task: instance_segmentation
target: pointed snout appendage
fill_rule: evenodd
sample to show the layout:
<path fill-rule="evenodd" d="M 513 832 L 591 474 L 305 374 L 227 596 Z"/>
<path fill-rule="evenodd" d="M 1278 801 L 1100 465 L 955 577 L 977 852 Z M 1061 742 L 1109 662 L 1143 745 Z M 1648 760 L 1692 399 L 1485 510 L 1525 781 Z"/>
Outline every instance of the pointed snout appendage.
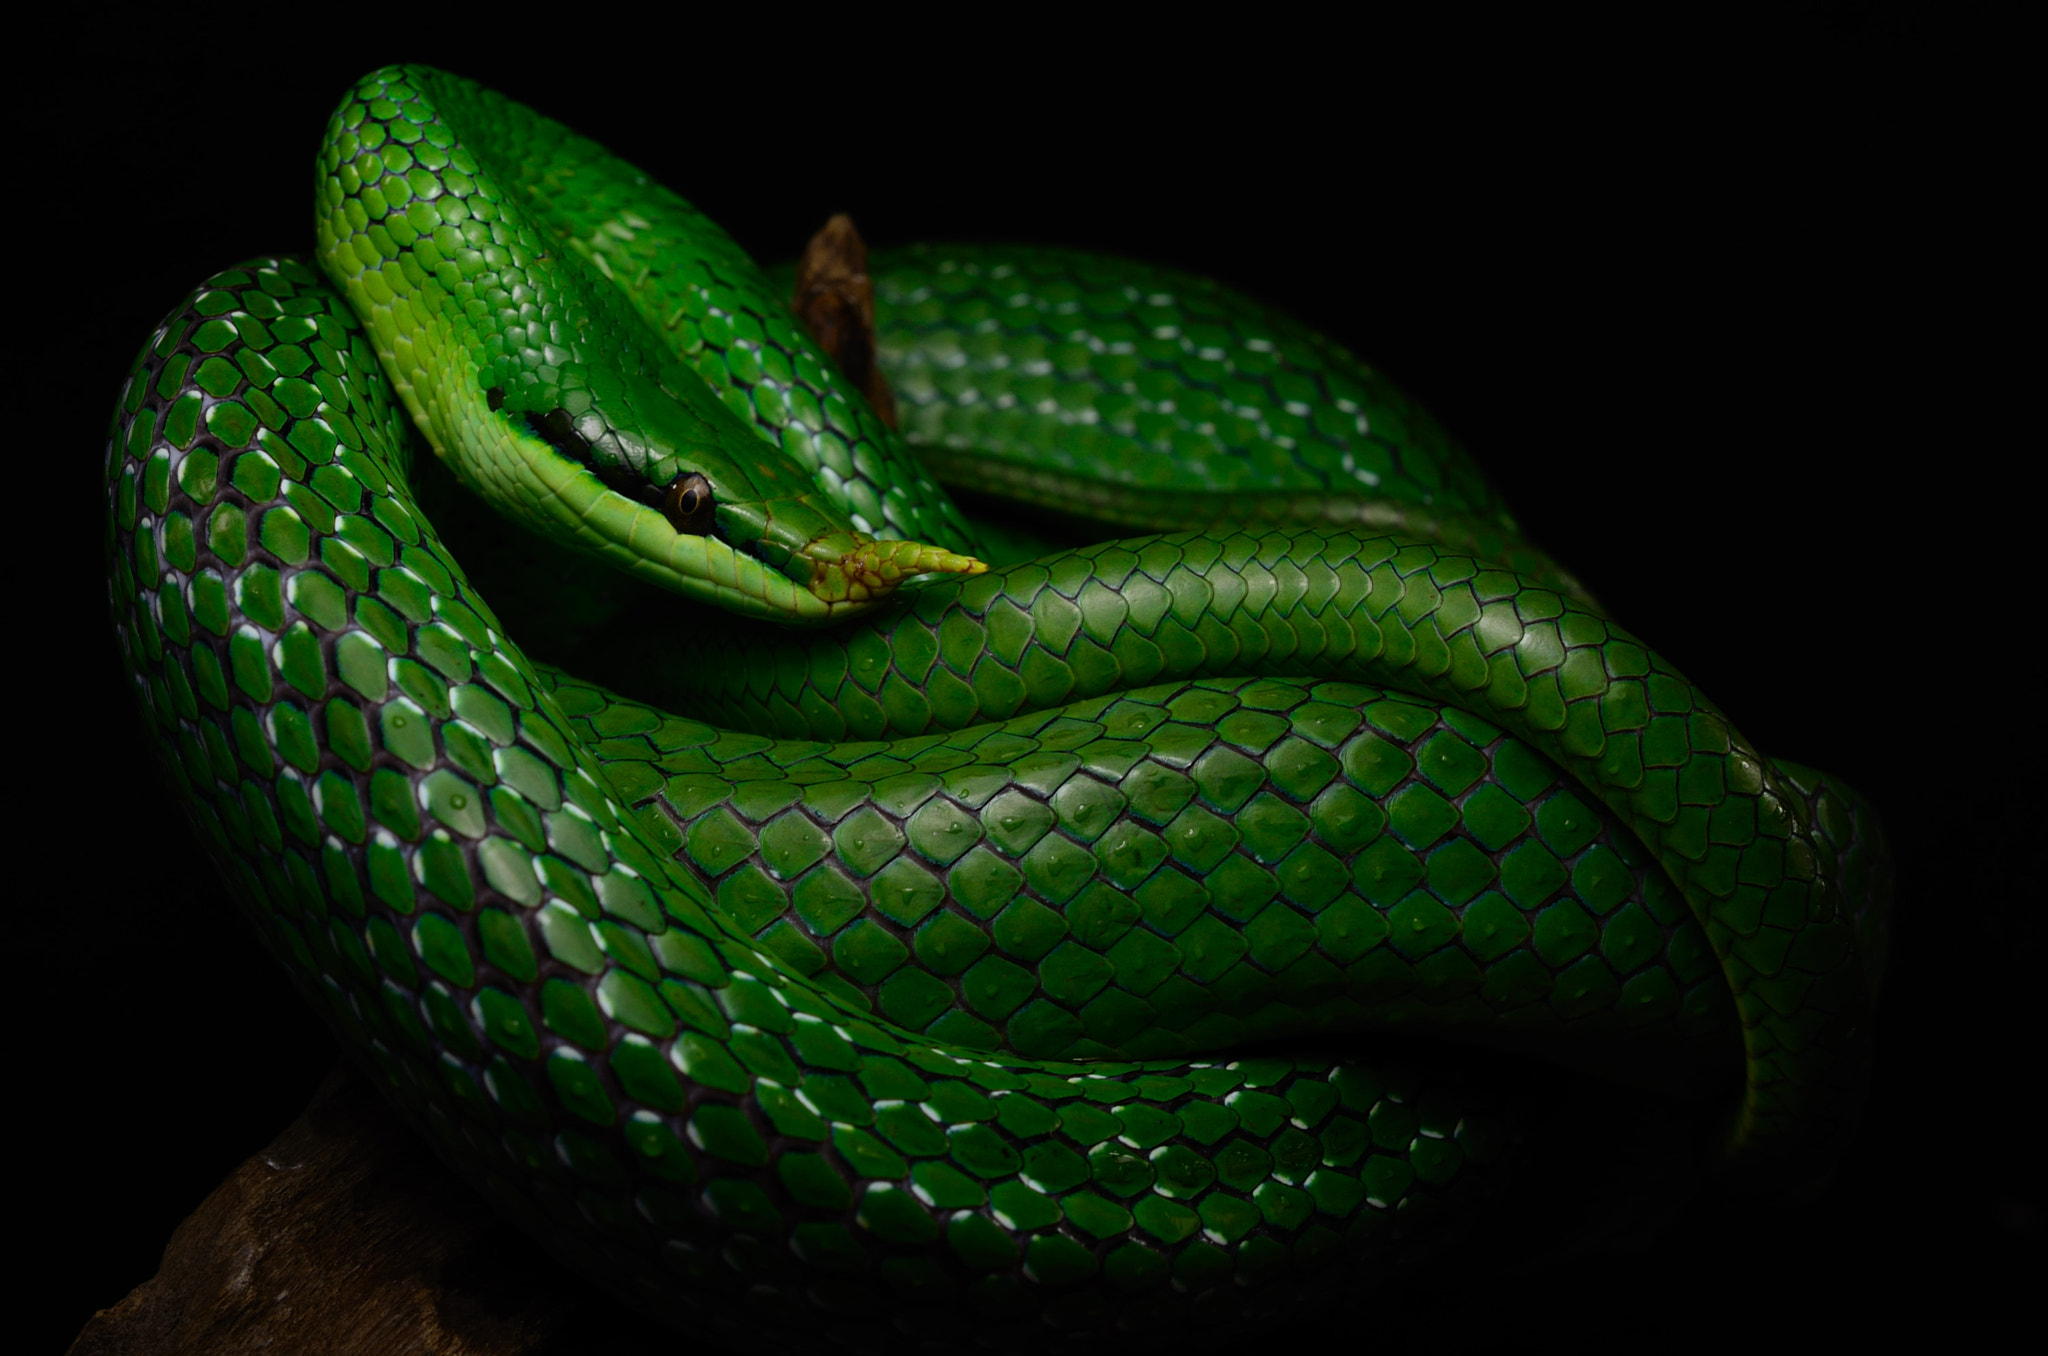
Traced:
<path fill-rule="evenodd" d="M 977 559 L 918 542 L 859 540 L 841 541 L 825 538 L 811 543 L 806 552 L 812 567 L 811 592 L 818 598 L 829 603 L 878 601 L 892 593 L 902 582 L 915 576 L 932 573 L 971 575 L 983 573 L 989 568 Z"/>

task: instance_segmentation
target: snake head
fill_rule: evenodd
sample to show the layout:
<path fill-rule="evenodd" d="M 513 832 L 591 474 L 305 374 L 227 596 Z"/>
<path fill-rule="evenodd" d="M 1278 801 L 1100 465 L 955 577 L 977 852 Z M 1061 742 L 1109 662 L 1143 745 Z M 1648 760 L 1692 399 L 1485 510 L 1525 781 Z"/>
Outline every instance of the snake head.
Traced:
<path fill-rule="evenodd" d="M 489 500 L 546 533 L 673 591 L 740 613 L 797 625 L 837 621 L 872 609 L 912 577 L 934 573 L 980 574 L 987 567 L 971 557 L 925 543 L 879 540 L 858 528 L 801 467 L 743 425 L 692 371 L 671 364 L 654 375 L 570 360 L 512 387 L 492 386 L 485 393 L 491 436 L 469 440 L 457 455 L 505 461 L 500 472 L 462 475 Z M 503 502 L 507 486 L 528 491 L 518 502 Z"/>

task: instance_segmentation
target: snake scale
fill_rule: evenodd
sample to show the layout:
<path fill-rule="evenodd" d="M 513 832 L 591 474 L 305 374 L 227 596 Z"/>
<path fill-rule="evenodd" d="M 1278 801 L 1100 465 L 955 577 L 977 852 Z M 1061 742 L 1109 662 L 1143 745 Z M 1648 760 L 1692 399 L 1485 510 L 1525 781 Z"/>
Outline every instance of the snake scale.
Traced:
<path fill-rule="evenodd" d="M 1730 1179 L 1790 1190 L 1821 1180 L 1859 1105 L 1885 930 L 1886 856 L 1868 805 L 1818 772 L 1760 756 L 1711 702 L 1531 546 L 1464 452 L 1382 379 L 1321 337 L 1199 278 L 1060 251 L 930 245 L 874 259 L 882 359 L 903 403 L 903 437 L 878 418 L 737 245 L 682 200 L 558 125 L 469 82 L 421 68 L 386 68 L 343 99 L 320 150 L 317 263 L 260 258 L 205 280 L 146 341 L 117 407 L 105 463 L 113 620 L 163 768 L 238 902 L 346 1046 L 447 1161 L 538 1240 L 627 1303 L 682 1330 L 748 1350 L 872 1349 L 972 1335 L 1003 1349 L 1180 1349 L 1352 1297 L 1485 1220 L 1505 1181 L 1545 1170 L 1525 1106 L 1427 1043 L 1453 1040 L 1691 1100 Z M 962 514 L 933 476 L 986 503 L 1003 495 L 1119 530 L 1067 545 Z"/>

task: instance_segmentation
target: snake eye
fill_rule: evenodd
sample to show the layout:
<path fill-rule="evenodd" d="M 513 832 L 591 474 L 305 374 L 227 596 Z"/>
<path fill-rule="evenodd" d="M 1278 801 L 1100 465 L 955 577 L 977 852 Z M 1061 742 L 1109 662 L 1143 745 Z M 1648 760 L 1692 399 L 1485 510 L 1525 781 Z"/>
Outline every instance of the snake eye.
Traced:
<path fill-rule="evenodd" d="M 710 531 L 713 523 L 713 496 L 711 484 L 701 473 L 692 473 L 673 482 L 662 497 L 661 510 L 677 532 L 692 535 L 703 535 Z"/>

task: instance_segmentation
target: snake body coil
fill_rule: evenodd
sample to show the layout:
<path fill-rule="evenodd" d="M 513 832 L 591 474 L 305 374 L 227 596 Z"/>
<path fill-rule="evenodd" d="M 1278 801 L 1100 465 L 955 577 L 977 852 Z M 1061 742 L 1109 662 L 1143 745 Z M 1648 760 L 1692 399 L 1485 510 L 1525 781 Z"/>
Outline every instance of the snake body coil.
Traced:
<path fill-rule="evenodd" d="M 1717 1152 L 1732 1174 L 1795 1184 L 1818 1177 L 1855 1113 L 1883 933 L 1884 857 L 1866 806 L 1819 774 L 1761 757 L 1707 699 L 1530 547 L 1462 452 L 1349 354 L 1198 280 L 1050 252 L 923 248 L 876 263 L 890 361 L 923 462 L 861 402 L 735 245 L 675 196 L 533 113 L 451 76 L 394 67 L 363 80 L 334 116 L 319 169 L 319 265 L 265 258 L 211 277 L 149 338 L 120 402 L 106 462 L 114 619 L 165 768 L 244 909 L 348 1047 L 455 1167 L 537 1238 L 629 1302 L 676 1325 L 750 1347 L 976 1334 L 1012 1344 L 1187 1345 L 1386 1275 L 1526 1154 L 1514 1102 L 1423 1061 L 1371 1058 L 1373 1032 L 1455 1037 L 1728 1107 Z M 697 601 L 637 622 L 639 669 L 669 710 L 528 659 L 420 506 L 428 478 L 402 407 L 456 480 L 525 527 Z M 924 467 L 1071 513 L 1165 531 L 983 568 L 978 537 Z"/>

